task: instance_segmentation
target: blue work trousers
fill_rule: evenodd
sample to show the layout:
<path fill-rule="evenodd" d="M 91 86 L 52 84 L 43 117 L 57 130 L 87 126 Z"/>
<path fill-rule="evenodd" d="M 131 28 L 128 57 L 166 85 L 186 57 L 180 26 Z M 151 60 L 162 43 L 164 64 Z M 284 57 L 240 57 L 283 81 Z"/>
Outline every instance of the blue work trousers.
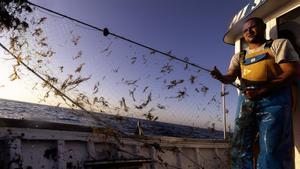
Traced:
<path fill-rule="evenodd" d="M 292 132 L 291 109 L 291 90 L 287 88 L 279 92 L 274 92 L 265 97 L 255 100 L 248 100 L 242 93 L 239 97 L 238 109 L 235 121 L 235 127 L 232 139 L 231 162 L 232 169 L 253 169 L 253 149 L 256 139 L 258 139 L 259 147 L 259 152 L 256 165 L 257 169 L 293 169 L 293 149 Z"/>

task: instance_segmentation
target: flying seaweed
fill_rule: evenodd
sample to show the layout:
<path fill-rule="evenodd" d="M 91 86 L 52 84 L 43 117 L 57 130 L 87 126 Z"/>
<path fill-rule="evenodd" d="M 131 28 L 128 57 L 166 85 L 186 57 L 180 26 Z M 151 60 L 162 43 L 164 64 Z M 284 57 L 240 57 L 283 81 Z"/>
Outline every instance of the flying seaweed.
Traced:
<path fill-rule="evenodd" d="M 118 73 L 119 71 L 119 67 L 120 69 L 119 65 L 117 68 L 113 69 L 112 70 L 113 73 Z"/>
<path fill-rule="evenodd" d="M 105 49 L 101 51 L 101 53 L 105 53 L 105 52 L 109 51 L 112 44 L 112 41 Z"/>
<path fill-rule="evenodd" d="M 170 73 L 174 70 L 172 65 L 171 65 L 168 63 L 162 67 L 160 71 L 161 73 L 165 73 L 169 74 Z"/>
<path fill-rule="evenodd" d="M 128 85 L 132 85 L 137 86 L 136 83 L 141 79 L 135 80 L 125 80 L 123 77 L 121 81 L 125 84 Z"/>
<path fill-rule="evenodd" d="M 167 89 L 169 89 L 173 88 L 179 84 L 183 83 L 185 81 L 182 79 L 180 80 L 173 80 L 169 82 L 171 83 L 167 85 Z"/>
<path fill-rule="evenodd" d="M 133 90 L 129 90 L 129 94 L 135 103 L 135 101 L 136 101 L 134 93 L 135 93 L 136 89 L 135 87 Z"/>
<path fill-rule="evenodd" d="M 213 97 L 209 100 L 208 105 L 212 103 L 217 103 L 217 100 L 215 95 L 213 96 L 211 96 Z"/>
<path fill-rule="evenodd" d="M 154 79 L 159 80 L 163 77 L 157 77 Z"/>
<path fill-rule="evenodd" d="M 189 79 L 192 85 L 193 83 L 194 85 L 196 78 L 197 80 L 197 76 L 192 75 L 191 74 Z"/>
<path fill-rule="evenodd" d="M 154 55 L 156 52 L 157 51 L 151 50 L 150 53 L 150 55 Z"/>
<path fill-rule="evenodd" d="M 93 94 L 96 94 L 99 90 L 99 88 L 100 82 L 98 81 L 94 86 L 93 90 Z"/>
<path fill-rule="evenodd" d="M 93 104 L 99 103 L 103 104 L 101 105 L 107 107 L 109 106 L 107 101 L 105 101 L 104 97 L 101 97 L 97 98 L 99 97 L 94 97 L 93 102 Z"/>
<path fill-rule="evenodd" d="M 143 93 L 145 93 L 149 87 L 150 86 L 146 86 L 143 90 Z"/>
<path fill-rule="evenodd" d="M 39 25 L 45 22 L 47 18 L 48 17 L 43 17 L 39 19 L 36 24 Z"/>
<path fill-rule="evenodd" d="M 32 88 L 32 90 L 35 90 L 38 84 L 37 81 Z"/>
<path fill-rule="evenodd" d="M 188 63 L 185 63 L 184 71 L 185 70 L 189 69 L 188 68 Z M 186 56 L 183 60 L 186 62 L 189 62 L 189 58 L 187 57 Z"/>
<path fill-rule="evenodd" d="M 143 60 L 143 64 L 147 64 L 148 61 L 145 55 L 142 55 Z"/>
<path fill-rule="evenodd" d="M 205 95 L 208 91 L 210 89 L 206 86 L 202 86 L 201 89 L 201 93 L 202 91 Z"/>
<path fill-rule="evenodd" d="M 164 105 L 158 104 L 157 104 L 157 108 L 165 110 L 163 109 L 167 109 L 166 108 Z"/>
<path fill-rule="evenodd" d="M 32 36 L 37 36 L 38 37 L 42 35 L 43 31 L 41 28 L 37 28 L 37 30 L 36 28 L 32 34 Z"/>
<path fill-rule="evenodd" d="M 50 84 L 53 84 L 51 85 L 58 83 L 58 79 L 56 77 L 52 77 L 46 74 L 45 77 L 46 75 L 46 81 L 43 82 L 42 85 L 43 88 L 51 88 Z"/>
<path fill-rule="evenodd" d="M 17 66 L 19 65 L 14 65 L 13 68 L 13 72 L 9 77 L 11 81 L 13 81 L 17 79 L 20 79 L 20 77 L 18 73 L 17 72 Z"/>
<path fill-rule="evenodd" d="M 202 88 L 195 88 L 195 91 L 198 93 L 202 92 L 204 95 L 204 97 L 207 93 L 209 89 L 208 87 L 200 83 L 201 87 Z"/>
<path fill-rule="evenodd" d="M 79 44 L 79 41 L 81 37 L 79 36 L 73 36 L 71 40 L 75 46 Z"/>
<path fill-rule="evenodd" d="M 137 106 L 136 104 L 135 108 L 138 109 L 142 109 L 146 107 L 152 100 L 151 95 L 153 94 L 150 92 L 147 98 L 147 100 L 140 105 Z"/>
<path fill-rule="evenodd" d="M 38 51 L 34 52 L 39 56 L 44 57 L 51 57 L 55 52 L 51 49 L 50 49 L 46 51 Z"/>
<path fill-rule="evenodd" d="M 122 108 L 123 107 L 125 112 L 128 112 L 129 108 L 127 105 L 124 97 L 122 97 L 120 103 L 120 107 Z"/>
<path fill-rule="evenodd" d="M 62 74 L 63 72 L 64 66 L 59 66 L 59 69 Z"/>
<path fill-rule="evenodd" d="M 79 93 L 76 99 L 77 103 L 78 102 L 80 101 L 88 104 L 91 105 L 90 100 L 89 102 L 89 97 L 87 96 L 83 93 Z"/>
<path fill-rule="evenodd" d="M 41 47 L 47 47 L 48 45 L 47 41 L 47 37 L 45 37 L 38 40 L 38 45 Z"/>
<path fill-rule="evenodd" d="M 82 69 L 82 67 L 86 64 L 84 63 L 81 64 L 76 68 L 75 73 L 80 73 Z"/>
<path fill-rule="evenodd" d="M 183 90 L 179 90 L 177 93 L 177 96 L 169 97 L 170 98 L 177 98 L 179 101 L 183 99 L 188 96 L 187 92 L 185 91 L 188 89 L 184 88 Z"/>
<path fill-rule="evenodd" d="M 71 59 L 75 60 L 81 57 L 82 55 L 82 51 L 81 50 Z"/>
<path fill-rule="evenodd" d="M 158 118 L 158 116 L 153 116 L 155 115 L 151 114 L 151 112 L 149 112 L 145 114 L 142 115 L 145 116 L 146 119 L 152 121 L 156 121 Z"/>
<path fill-rule="evenodd" d="M 172 50 L 171 50 L 166 53 L 169 55 L 173 54 L 172 53 Z"/>
<path fill-rule="evenodd" d="M 73 80 L 73 75 L 69 75 L 64 81 L 61 86 L 60 89 L 60 90 L 65 91 L 63 90 L 67 90 L 69 91 L 75 88 L 80 84 L 83 82 L 84 82 L 90 79 L 91 78 L 91 74 L 89 77 L 85 77 L 83 78 L 80 76 Z"/>
<path fill-rule="evenodd" d="M 131 59 L 131 64 L 135 64 L 137 59 L 137 57 L 131 57 L 130 61 Z"/>

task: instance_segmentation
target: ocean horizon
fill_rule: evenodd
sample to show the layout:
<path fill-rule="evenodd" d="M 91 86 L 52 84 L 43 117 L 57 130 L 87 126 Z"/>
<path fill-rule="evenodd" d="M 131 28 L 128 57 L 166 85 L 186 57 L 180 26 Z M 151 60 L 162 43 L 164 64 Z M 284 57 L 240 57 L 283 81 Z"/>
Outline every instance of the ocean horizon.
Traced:
<path fill-rule="evenodd" d="M 94 127 L 104 127 L 108 125 L 112 128 L 119 130 L 125 133 L 130 135 L 134 135 L 137 129 L 137 123 L 139 122 L 145 136 L 164 136 L 186 138 L 209 139 L 223 139 L 223 132 L 210 128 L 202 128 L 170 123 L 155 121 L 122 116 L 111 115 L 109 114 L 92 112 L 89 114 L 81 110 L 77 110 L 66 108 L 32 103 L 17 101 L 12 100 L 0 99 L 0 118 L 9 119 L 27 120 L 31 120 L 43 122 L 48 122 L 68 124 L 83 126 Z"/>

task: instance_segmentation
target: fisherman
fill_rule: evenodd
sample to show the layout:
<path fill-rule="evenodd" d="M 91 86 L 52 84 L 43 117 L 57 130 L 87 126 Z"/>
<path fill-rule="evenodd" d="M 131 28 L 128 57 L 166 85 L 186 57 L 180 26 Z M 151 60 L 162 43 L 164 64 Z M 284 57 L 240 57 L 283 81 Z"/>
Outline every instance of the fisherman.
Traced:
<path fill-rule="evenodd" d="M 232 169 L 252 169 L 255 165 L 253 162 L 253 150 L 255 139 L 258 133 L 259 148 L 259 152 L 256 165 L 257 169 L 293 169 L 293 148 L 292 133 L 291 110 L 292 105 L 291 88 L 291 81 L 295 78 L 296 66 L 299 62 L 298 56 L 291 44 L 287 39 L 266 40 L 265 35 L 266 25 L 261 18 L 254 17 L 247 20 L 243 25 L 242 32 L 244 40 L 248 46 L 243 50 L 232 57 L 227 73 L 228 74 L 222 75 L 219 70 L 215 67 L 211 74 L 213 77 L 226 84 L 233 83 L 238 77 L 240 81 L 241 92 L 239 99 L 232 142 L 231 157 L 232 155 L 231 165 Z"/>

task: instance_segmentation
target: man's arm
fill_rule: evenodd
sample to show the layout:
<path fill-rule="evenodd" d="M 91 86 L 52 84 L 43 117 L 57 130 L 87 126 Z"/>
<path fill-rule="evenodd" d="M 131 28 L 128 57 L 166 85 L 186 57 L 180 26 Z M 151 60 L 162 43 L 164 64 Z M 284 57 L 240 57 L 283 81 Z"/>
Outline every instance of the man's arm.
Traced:
<path fill-rule="evenodd" d="M 238 76 L 238 74 L 239 74 L 237 70 L 231 69 L 230 68 L 227 72 L 227 74 L 223 75 L 222 74 L 215 66 L 214 68 L 211 72 L 212 77 L 220 81 L 225 84 L 229 84 L 234 82 Z"/>
<path fill-rule="evenodd" d="M 290 83 L 293 79 L 296 73 L 297 63 L 295 62 L 285 62 L 287 63 L 283 63 L 279 64 L 280 67 L 282 71 L 282 73 L 273 80 L 271 81 L 270 85 L 274 86 L 276 89 L 276 86 L 281 87 Z"/>

